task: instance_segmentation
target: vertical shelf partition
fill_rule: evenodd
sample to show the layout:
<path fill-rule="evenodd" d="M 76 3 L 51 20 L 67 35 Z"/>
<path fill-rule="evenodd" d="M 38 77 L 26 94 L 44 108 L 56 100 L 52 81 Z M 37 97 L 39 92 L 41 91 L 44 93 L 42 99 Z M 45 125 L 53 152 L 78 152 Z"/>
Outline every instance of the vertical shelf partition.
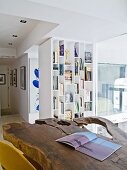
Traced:
<path fill-rule="evenodd" d="M 55 117 L 60 119 L 64 119 L 71 120 L 74 118 L 76 118 L 88 116 L 95 115 L 95 97 L 94 88 L 93 69 L 93 43 L 80 42 L 69 40 L 65 40 L 52 38 L 43 43 L 39 48 L 40 59 L 39 63 L 40 73 L 40 87 L 40 118 L 44 118 Z"/>
<path fill-rule="evenodd" d="M 53 109 L 54 114 L 53 112 L 54 117 L 70 120 L 74 118 L 82 117 L 92 115 L 94 115 L 93 111 L 93 56 L 93 44 L 88 43 L 71 41 L 67 40 L 61 40 L 57 39 L 57 40 L 53 39 L 52 41 L 53 45 L 53 52 L 52 50 L 53 56 Z"/>

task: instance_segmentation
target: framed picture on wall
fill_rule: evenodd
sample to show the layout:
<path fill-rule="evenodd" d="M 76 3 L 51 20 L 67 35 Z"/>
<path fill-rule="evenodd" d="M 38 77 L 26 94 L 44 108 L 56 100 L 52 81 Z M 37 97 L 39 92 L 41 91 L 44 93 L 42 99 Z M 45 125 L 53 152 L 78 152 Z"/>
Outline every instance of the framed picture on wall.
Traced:
<path fill-rule="evenodd" d="M 17 69 L 14 69 L 13 72 L 13 84 L 16 88 L 17 86 Z"/>
<path fill-rule="evenodd" d="M 6 83 L 6 75 L 4 74 L 0 74 L 0 85 L 5 85 Z"/>
<path fill-rule="evenodd" d="M 25 66 L 21 66 L 20 69 L 20 88 L 24 90 L 26 90 L 26 67 Z"/>
<path fill-rule="evenodd" d="M 13 86 L 13 70 L 10 70 L 10 86 Z"/>

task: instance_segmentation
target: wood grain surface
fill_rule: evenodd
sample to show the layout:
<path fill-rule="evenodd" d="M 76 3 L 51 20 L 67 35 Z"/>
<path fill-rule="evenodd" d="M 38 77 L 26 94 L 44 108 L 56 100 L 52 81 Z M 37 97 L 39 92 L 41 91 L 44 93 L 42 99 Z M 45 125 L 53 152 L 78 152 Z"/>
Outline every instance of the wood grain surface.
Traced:
<path fill-rule="evenodd" d="M 127 170 L 127 134 L 122 131 L 115 125 L 109 121 L 105 119 L 97 117 L 88 117 L 86 118 L 74 119 L 74 121 L 67 121 L 55 119 L 51 119 L 37 120 L 35 124 L 30 124 L 26 122 L 18 123 L 11 123 L 3 126 L 3 135 L 5 139 L 11 142 L 26 155 L 30 158 L 37 162 L 42 168 L 39 169 L 50 170 Z M 101 162 L 93 158 L 81 153 L 66 145 L 56 142 L 55 140 L 66 135 L 76 132 L 85 131 L 89 131 L 82 125 L 91 123 L 101 124 L 106 127 L 107 131 L 111 134 L 113 138 L 112 140 L 123 145 L 122 147 L 109 157 L 105 161 Z"/>

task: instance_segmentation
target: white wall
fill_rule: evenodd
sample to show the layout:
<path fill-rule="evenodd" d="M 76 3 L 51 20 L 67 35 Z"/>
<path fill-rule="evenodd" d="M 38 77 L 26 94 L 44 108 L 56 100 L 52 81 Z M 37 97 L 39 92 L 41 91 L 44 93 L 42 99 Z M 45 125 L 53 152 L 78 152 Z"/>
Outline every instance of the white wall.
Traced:
<path fill-rule="evenodd" d="M 11 108 L 13 113 L 16 113 L 21 114 L 22 117 L 27 121 L 28 121 L 29 115 L 28 116 L 29 112 L 29 104 L 28 100 L 29 92 L 28 88 L 29 86 L 29 80 L 28 82 L 29 78 L 28 79 L 29 75 L 29 72 L 28 55 L 26 54 L 25 53 L 22 57 L 18 58 L 10 69 L 17 69 L 17 87 L 11 86 L 10 94 L 11 100 L 11 106 L 12 106 Z M 20 87 L 20 68 L 21 66 L 25 66 L 26 68 L 26 90 L 22 90 Z"/>
<path fill-rule="evenodd" d="M 9 78 L 8 75 L 8 71 L 9 67 L 6 65 L 0 65 L 0 74 L 5 74 L 6 78 L 6 84 L 4 85 L 0 85 L 0 95 L 1 109 L 5 109 L 9 108 L 9 93 L 8 88 L 9 84 L 8 79 Z"/>
<path fill-rule="evenodd" d="M 120 36 L 115 38 L 100 42 L 101 43 L 97 43 L 97 51 L 98 63 L 104 63 L 121 64 L 127 64 L 127 35 L 123 36 Z"/>
<path fill-rule="evenodd" d="M 52 112 L 53 108 L 52 102 L 53 98 L 52 91 L 52 80 L 51 75 L 52 71 L 51 56 L 52 56 L 51 51 L 52 47 L 52 43 L 51 38 L 44 43 L 39 46 L 39 69 L 40 73 L 39 82 L 39 107 L 40 105 L 39 112 L 40 112 L 39 115 L 40 120 L 42 117 L 43 119 L 46 118 L 53 117 Z"/>

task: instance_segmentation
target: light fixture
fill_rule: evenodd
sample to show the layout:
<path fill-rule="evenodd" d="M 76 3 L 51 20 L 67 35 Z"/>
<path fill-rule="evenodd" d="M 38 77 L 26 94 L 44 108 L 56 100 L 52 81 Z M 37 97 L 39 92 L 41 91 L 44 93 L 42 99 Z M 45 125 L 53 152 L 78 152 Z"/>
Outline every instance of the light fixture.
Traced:
<path fill-rule="evenodd" d="M 21 23 L 26 23 L 28 21 L 24 20 L 20 20 Z"/>
<path fill-rule="evenodd" d="M 13 33 L 12 37 L 17 38 L 18 36 L 14 34 Z"/>
<path fill-rule="evenodd" d="M 9 43 L 7 44 L 11 46 L 12 44 L 13 43 Z"/>

